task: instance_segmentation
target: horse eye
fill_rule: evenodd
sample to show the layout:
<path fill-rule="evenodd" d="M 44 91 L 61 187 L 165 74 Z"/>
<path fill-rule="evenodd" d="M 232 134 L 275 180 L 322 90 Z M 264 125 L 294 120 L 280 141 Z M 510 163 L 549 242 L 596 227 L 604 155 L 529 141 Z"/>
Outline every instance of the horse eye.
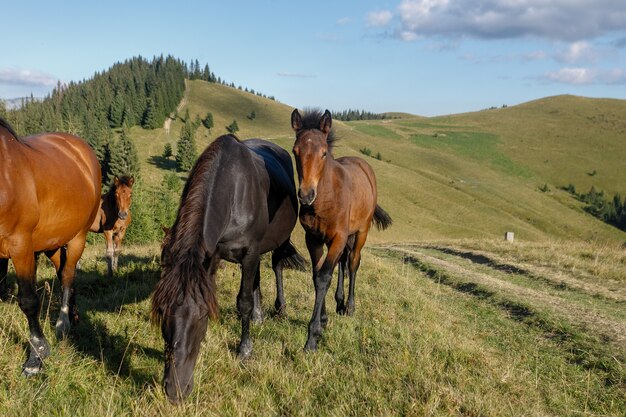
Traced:
<path fill-rule="evenodd" d="M 324 151 L 322 155 L 322 159 L 324 159 L 327 155 L 327 151 Z"/>

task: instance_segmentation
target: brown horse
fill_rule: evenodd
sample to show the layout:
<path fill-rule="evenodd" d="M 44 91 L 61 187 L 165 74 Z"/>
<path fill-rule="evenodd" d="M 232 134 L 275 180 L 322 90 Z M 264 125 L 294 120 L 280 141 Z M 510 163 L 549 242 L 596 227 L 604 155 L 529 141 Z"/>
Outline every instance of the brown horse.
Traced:
<path fill-rule="evenodd" d="M 0 266 L 4 273 L 9 257 L 13 263 L 19 287 L 18 303 L 27 318 L 30 334 L 30 355 L 23 367 L 23 374 L 29 376 L 39 372 L 44 358 L 49 354 L 49 347 L 41 329 L 38 316 L 40 304 L 36 291 L 36 253 L 44 252 L 52 260 L 62 283 L 62 305 L 56 326 L 57 336 L 62 337 L 68 333 L 71 322 L 77 319 L 72 287 L 76 265 L 83 252 L 87 233 L 97 215 L 100 203 L 101 172 L 99 163 L 93 150 L 78 137 L 61 133 L 47 133 L 20 139 L 5 120 L 0 119 L 0 257 L 3 261 Z"/>
<path fill-rule="evenodd" d="M 338 288 L 335 295 L 338 313 L 350 315 L 354 313 L 354 290 L 356 274 L 360 264 L 361 255 L 372 221 L 380 229 L 385 229 L 391 225 L 392 219 L 377 203 L 377 189 L 375 175 L 370 165 L 360 158 L 352 157 L 333 158 L 332 151 L 335 140 L 330 111 L 326 110 L 324 114 L 317 110 L 311 110 L 302 117 L 296 108 L 291 115 L 292 127 L 296 133 L 296 140 L 293 149 L 299 181 L 298 197 L 301 204 L 299 218 L 305 232 L 306 244 L 311 257 L 315 290 L 315 302 L 305 350 L 316 350 L 318 340 L 327 321 L 325 299 L 335 267 L 341 259 Z M 350 280 L 348 302 L 344 306 L 343 285 L 343 276 L 346 264 Z M 324 244 L 328 249 L 326 258 L 322 260 Z"/>
<path fill-rule="evenodd" d="M 106 241 L 106 251 L 108 271 L 108 275 L 111 276 L 117 271 L 118 259 L 121 248 L 122 241 L 131 222 L 131 215 L 130 210 L 132 195 L 132 188 L 134 184 L 134 177 L 124 176 L 121 177 L 115 176 L 113 184 L 107 193 L 102 196 L 101 201 L 101 205 L 98 217 L 92 226 L 90 231 L 97 233 L 103 233 Z"/>

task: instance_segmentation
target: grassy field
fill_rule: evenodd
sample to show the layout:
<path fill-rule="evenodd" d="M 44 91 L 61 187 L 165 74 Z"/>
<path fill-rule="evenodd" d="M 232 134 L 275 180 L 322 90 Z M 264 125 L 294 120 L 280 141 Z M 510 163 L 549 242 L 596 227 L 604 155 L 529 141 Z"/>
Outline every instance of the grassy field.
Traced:
<path fill-rule="evenodd" d="M 68 340 L 56 341 L 53 329 L 59 306 L 59 290 L 51 266 L 42 258 L 39 268 L 39 291 L 43 304 L 40 318 L 53 351 L 42 374 L 29 380 L 19 376 L 27 345 L 27 323 L 14 298 L 0 307 L 0 415 L 113 415 L 307 415 L 622 416 L 626 414 L 626 234 L 591 217 L 562 187 L 572 182 L 581 192 L 592 186 L 625 196 L 626 146 L 625 102 L 562 96 L 495 110 L 433 118 L 397 114 L 397 119 L 333 123 L 340 138 L 335 154 L 362 156 L 373 166 L 378 179 L 379 202 L 395 220 L 388 231 L 370 233 L 356 287 L 356 313 L 352 318 L 334 315 L 333 291 L 328 291 L 329 323 L 316 353 L 303 353 L 314 296 L 310 272 L 286 271 L 285 285 L 289 313 L 284 320 L 271 316 L 275 291 L 268 256 L 262 264 L 265 322 L 252 328 L 253 358 L 241 364 L 235 352 L 241 330 L 234 303 L 239 286 L 239 267 L 229 264 L 219 272 L 218 282 L 221 317 L 210 325 L 196 368 L 195 386 L 191 396 L 181 407 L 170 406 L 161 390 L 163 344 L 159 330 L 149 323 L 150 297 L 160 273 L 158 242 L 125 247 L 117 277 L 107 278 L 101 236 L 90 239 L 76 283 L 81 320 Z M 196 135 L 199 151 L 224 132 L 225 126 L 237 119 L 240 138 L 264 137 L 290 150 L 294 139 L 288 119 L 293 107 L 224 86 L 190 80 L 179 114 L 189 110 L 191 117 L 213 114 L 215 126 L 210 133 L 201 126 Z M 165 143 L 175 144 L 183 122 L 177 118 L 168 131 L 131 128 L 143 167 L 135 195 L 155 197 L 164 192 L 163 179 L 175 166 L 161 156 Z M 298 224 L 292 238 L 305 254 L 302 229 Z M 515 243 L 503 242 L 504 231 L 515 231 Z M 381 159 L 363 156 L 365 147 Z M 548 183 L 547 193 L 538 189 Z"/>
<path fill-rule="evenodd" d="M 288 305 L 287 319 L 272 318 L 274 287 L 268 258 L 262 262 L 265 323 L 253 327 L 254 358 L 240 364 L 235 352 L 240 332 L 235 306 L 239 268 L 230 264 L 218 274 L 221 319 L 210 324 L 197 366 L 194 392 L 182 407 L 170 406 L 160 389 L 162 370 L 162 342 L 159 330 L 149 323 L 149 297 L 159 274 L 157 245 L 128 248 L 121 259 L 118 277 L 105 279 L 105 263 L 100 252 L 91 247 L 83 260 L 82 272 L 76 284 L 81 320 L 70 340 L 56 342 L 53 327 L 59 300 L 48 291 L 55 286 L 53 271 L 44 261 L 40 267 L 43 327 L 53 348 L 43 375 L 26 380 L 20 374 L 25 348 L 26 323 L 16 302 L 0 305 L 0 415 L 359 415 L 576 416 L 622 416 L 626 410 L 626 319 L 625 302 L 626 253 L 618 246 L 559 242 L 513 245 L 498 241 L 466 241 L 372 245 L 365 253 L 357 288 L 357 312 L 352 318 L 329 313 L 329 324 L 317 353 L 307 354 L 302 351 L 313 301 L 313 290 L 309 273 L 288 271 L 285 283 Z M 327 303 L 333 312 L 334 302 L 331 290 Z"/>

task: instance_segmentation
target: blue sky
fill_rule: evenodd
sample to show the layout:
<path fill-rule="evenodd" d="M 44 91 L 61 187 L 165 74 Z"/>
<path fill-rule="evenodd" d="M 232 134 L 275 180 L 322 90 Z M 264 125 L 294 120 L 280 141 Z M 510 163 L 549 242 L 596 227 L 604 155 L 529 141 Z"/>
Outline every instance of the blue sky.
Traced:
<path fill-rule="evenodd" d="M 196 58 L 225 80 L 253 89 L 294 107 L 320 107 L 335 110 L 354 108 L 377 112 L 399 111 L 428 116 L 479 110 L 493 106 L 512 105 L 547 96 L 562 94 L 626 99 L 626 0 L 485 0 L 281 1 L 113 1 L 104 2 L 20 0 L 3 5 L 4 28 L 0 60 L 0 98 L 47 95 L 57 82 L 80 81 L 132 56 L 172 55 L 187 62 Z"/>

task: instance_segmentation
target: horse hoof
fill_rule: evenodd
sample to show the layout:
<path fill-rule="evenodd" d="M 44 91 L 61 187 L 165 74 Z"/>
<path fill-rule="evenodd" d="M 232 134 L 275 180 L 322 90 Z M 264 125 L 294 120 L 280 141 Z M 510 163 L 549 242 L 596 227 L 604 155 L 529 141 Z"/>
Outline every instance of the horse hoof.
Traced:
<path fill-rule="evenodd" d="M 344 314 L 347 316 L 353 316 L 355 311 L 355 309 L 354 305 L 348 305 L 345 309 Z"/>
<path fill-rule="evenodd" d="M 252 347 L 251 343 L 241 343 L 238 348 L 237 350 L 237 354 L 238 358 L 240 361 L 244 361 L 248 360 L 251 356 L 252 352 Z"/>
<path fill-rule="evenodd" d="M 56 336 L 58 340 L 62 340 L 67 338 L 69 335 L 69 331 L 70 333 L 71 326 L 70 322 L 68 318 L 62 318 L 64 319 L 59 318 L 55 326 Z"/>
<path fill-rule="evenodd" d="M 31 377 L 36 375 L 40 373 L 42 369 L 43 365 L 42 358 L 47 356 L 49 352 L 46 344 L 38 347 L 37 352 L 32 350 L 27 361 L 23 365 L 22 376 L 27 377 Z"/>
<path fill-rule="evenodd" d="M 304 347 L 304 351 L 306 351 L 315 352 L 317 349 L 317 342 L 311 339 L 309 339 L 305 345 Z"/>
<path fill-rule="evenodd" d="M 22 377 L 23 376 L 27 378 L 35 376 L 40 373 L 41 369 L 41 364 L 38 366 L 28 366 L 24 365 L 22 373 Z"/>

